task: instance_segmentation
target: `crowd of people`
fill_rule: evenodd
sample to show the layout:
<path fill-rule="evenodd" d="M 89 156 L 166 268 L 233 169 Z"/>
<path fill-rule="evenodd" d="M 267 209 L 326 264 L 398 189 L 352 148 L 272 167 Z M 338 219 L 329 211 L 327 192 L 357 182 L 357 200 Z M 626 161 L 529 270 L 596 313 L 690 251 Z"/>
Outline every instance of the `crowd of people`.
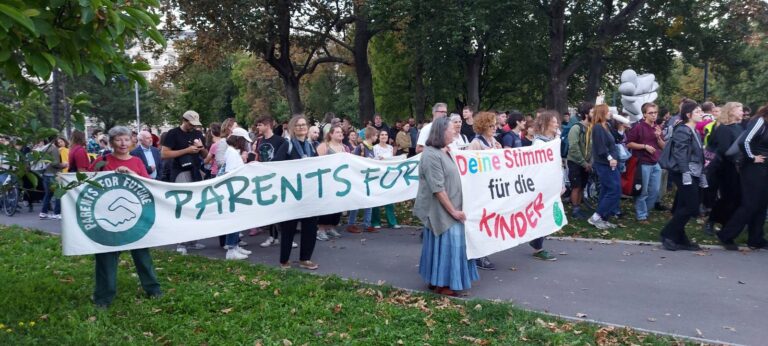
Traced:
<path fill-rule="evenodd" d="M 768 167 L 764 164 L 768 150 L 768 107 L 763 107 L 750 117 L 750 110 L 737 102 L 729 102 L 720 107 L 708 102 L 701 104 L 683 98 L 675 115 L 651 102 L 642 106 L 642 120 L 633 123 L 604 104 L 581 103 L 573 115 L 542 108 L 529 116 L 517 111 L 502 112 L 486 111 L 475 113 L 471 107 L 464 107 L 460 113 L 448 114 L 447 103 L 434 104 L 430 123 L 417 123 L 413 117 L 389 127 L 378 114 L 360 129 L 353 128 L 350 121 L 329 113 L 319 122 L 297 114 L 281 125 L 269 116 L 259 117 L 248 131 L 231 118 L 204 126 L 196 112 L 189 110 L 182 115 L 180 125 L 156 137 L 148 127 L 138 133 L 120 125 L 103 134 L 96 129 L 86 141 L 85 133 L 74 130 L 69 141 L 55 136 L 30 148 L 54 158 L 38 169 L 45 193 L 40 219 L 60 219 L 60 204 L 49 190 L 57 173 L 109 170 L 174 183 L 196 182 L 227 174 L 251 162 L 295 160 L 344 153 L 380 160 L 422 153 L 419 174 L 420 185 L 412 213 L 423 221 L 423 245 L 419 273 L 436 293 L 451 295 L 469 288 L 478 277 L 477 269 L 492 270 L 496 268 L 489 257 L 467 260 L 463 231 L 462 193 L 453 154 L 460 150 L 483 150 L 532 146 L 560 139 L 563 166 L 562 192 L 571 206 L 572 218 L 584 219 L 599 230 L 620 227 L 620 203 L 623 194 L 633 198 L 636 222 L 648 225 L 650 213 L 672 211 L 672 217 L 659 233 L 662 246 L 669 251 L 701 249 L 685 235 L 685 225 L 693 218 L 706 217 L 705 232 L 718 237 L 725 249 L 737 250 L 736 237 L 747 227 L 749 248 L 768 248 L 763 232 L 768 206 Z M 342 213 L 301 218 L 221 236 L 218 241 L 229 261 L 249 258 L 244 235 L 267 235 L 260 247 L 280 246 L 279 266 L 290 269 L 292 249 L 299 248 L 298 267 L 314 271 L 319 265 L 311 261 L 316 242 L 342 237 L 342 233 L 378 232 L 382 225 L 382 208 L 389 228 L 400 228 L 393 204 L 347 212 L 347 224 L 342 224 Z M 97 254 L 95 304 L 108 307 L 115 294 L 117 253 Z M 149 254 L 145 249 L 131 251 L 143 286 L 150 296 L 161 295 Z M 544 249 L 544 237 L 529 242 L 535 259 L 551 261 L 558 259 Z M 676 193 L 670 209 L 662 203 L 662 197 L 669 186 L 674 184 Z M 585 190 L 598 190 L 594 211 L 584 204 Z M 206 247 L 196 241 L 176 245 L 179 253 Z M 294 241 L 295 233 L 301 234 L 298 244 Z"/>

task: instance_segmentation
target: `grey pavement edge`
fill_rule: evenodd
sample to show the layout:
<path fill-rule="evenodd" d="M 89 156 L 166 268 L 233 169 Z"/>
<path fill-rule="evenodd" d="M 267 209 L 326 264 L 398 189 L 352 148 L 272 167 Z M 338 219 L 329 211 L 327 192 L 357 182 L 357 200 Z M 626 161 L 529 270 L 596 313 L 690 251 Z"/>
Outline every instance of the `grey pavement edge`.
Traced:
<path fill-rule="evenodd" d="M 535 260 L 528 245 L 524 245 L 489 256 L 498 268 L 494 271 L 481 271 L 481 279 L 469 290 L 470 297 L 508 302 L 527 310 L 542 312 L 577 321 L 588 321 L 687 338 L 698 342 L 759 345 L 765 343 L 768 311 L 767 251 L 753 251 L 729 252 L 715 248 L 699 252 L 665 251 L 656 245 L 615 242 L 580 241 L 562 238 L 545 241 L 545 248 L 559 259 L 553 262 Z M 419 231 L 413 227 L 396 230 L 383 229 L 378 233 L 351 234 L 344 231 L 341 239 L 318 243 L 312 259 L 321 266 L 317 274 L 333 274 L 376 284 L 384 283 L 410 290 L 422 291 L 427 288 L 417 273 L 420 250 Z M 60 221 L 39 220 L 36 213 L 22 212 L 13 217 L 0 216 L 0 224 L 15 224 L 56 234 L 60 233 Z M 262 248 L 258 246 L 268 235 L 263 234 L 244 238 L 253 252 L 248 261 L 274 266 L 278 264 L 279 247 Z M 218 239 L 204 239 L 207 249 L 190 253 L 223 260 L 225 251 L 218 246 Z M 297 260 L 298 251 L 293 251 L 291 260 Z"/>

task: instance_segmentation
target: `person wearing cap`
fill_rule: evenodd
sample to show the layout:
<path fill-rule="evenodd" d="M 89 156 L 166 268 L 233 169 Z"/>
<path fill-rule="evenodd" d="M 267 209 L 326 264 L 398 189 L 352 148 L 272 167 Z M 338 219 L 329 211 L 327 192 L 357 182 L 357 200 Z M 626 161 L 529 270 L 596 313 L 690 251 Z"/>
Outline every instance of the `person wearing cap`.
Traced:
<path fill-rule="evenodd" d="M 231 135 L 226 139 L 227 145 L 225 156 L 224 165 L 219 167 L 218 176 L 224 175 L 235 171 L 245 166 L 245 161 L 243 157 L 243 153 L 247 153 L 248 147 L 252 141 L 246 130 L 238 127 L 233 129 Z M 240 243 L 239 230 L 227 235 L 225 241 L 225 249 L 227 249 L 226 260 L 241 260 L 246 259 L 251 252 L 240 247 L 239 244 Z"/>
<path fill-rule="evenodd" d="M 207 155 L 207 150 L 203 147 L 204 135 L 194 127 L 201 126 L 198 113 L 189 109 L 182 116 L 182 122 L 180 126 L 170 130 L 165 137 L 162 146 L 161 155 L 162 159 L 173 159 L 171 174 L 171 181 L 178 182 L 194 182 L 203 180 L 200 170 L 201 159 Z"/>
<path fill-rule="evenodd" d="M 202 125 L 199 120 L 199 114 L 192 110 L 188 110 L 182 116 L 182 121 L 181 125 L 168 131 L 162 141 L 161 160 L 171 160 L 171 165 L 169 181 L 179 183 L 202 181 L 203 176 L 200 170 L 202 159 L 206 157 L 208 152 L 203 145 L 204 139 L 204 134 L 195 128 Z M 205 248 L 203 244 L 196 242 L 191 242 L 177 245 L 177 252 L 183 254 L 187 254 L 187 247 L 198 250 Z"/>

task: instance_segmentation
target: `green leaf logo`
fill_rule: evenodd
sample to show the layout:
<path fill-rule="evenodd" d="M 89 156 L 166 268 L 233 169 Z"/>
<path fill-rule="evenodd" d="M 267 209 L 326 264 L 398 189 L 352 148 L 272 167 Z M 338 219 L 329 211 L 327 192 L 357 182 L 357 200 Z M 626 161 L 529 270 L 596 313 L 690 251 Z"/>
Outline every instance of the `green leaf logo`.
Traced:
<path fill-rule="evenodd" d="M 562 226 L 564 218 L 563 210 L 562 209 L 559 202 L 555 202 L 553 208 L 553 215 L 555 223 L 558 227 Z"/>

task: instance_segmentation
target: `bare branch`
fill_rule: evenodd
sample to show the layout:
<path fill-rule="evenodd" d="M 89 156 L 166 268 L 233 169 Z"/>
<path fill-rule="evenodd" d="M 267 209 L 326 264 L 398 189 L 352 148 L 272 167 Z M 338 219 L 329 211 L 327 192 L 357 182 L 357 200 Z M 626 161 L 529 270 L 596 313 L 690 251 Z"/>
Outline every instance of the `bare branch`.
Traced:
<path fill-rule="evenodd" d="M 347 43 L 337 38 L 329 33 L 325 33 L 315 30 L 307 28 L 293 27 L 291 28 L 298 31 L 300 31 L 310 33 L 323 36 L 328 39 L 338 44 L 344 48 L 350 51 L 353 51 L 353 47 L 351 46 Z"/>

